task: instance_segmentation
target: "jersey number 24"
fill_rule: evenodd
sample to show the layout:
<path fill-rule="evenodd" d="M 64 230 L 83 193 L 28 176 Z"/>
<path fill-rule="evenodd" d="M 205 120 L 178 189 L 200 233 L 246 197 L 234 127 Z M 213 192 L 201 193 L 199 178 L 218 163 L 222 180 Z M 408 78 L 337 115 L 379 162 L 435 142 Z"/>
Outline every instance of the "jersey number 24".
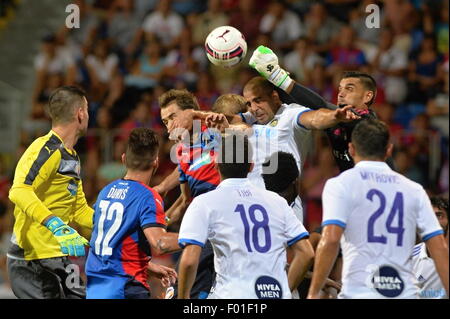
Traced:
<path fill-rule="evenodd" d="M 386 228 L 388 233 L 397 234 L 397 246 L 402 246 L 403 242 L 403 235 L 405 230 L 403 226 L 404 207 L 403 194 L 400 192 L 396 192 L 394 200 L 389 214 L 386 221 Z M 372 189 L 367 193 L 366 198 L 373 202 L 374 197 L 378 197 L 380 204 L 379 208 L 375 211 L 369 219 L 368 224 L 368 242 L 373 242 L 385 244 L 387 243 L 387 238 L 383 235 L 376 235 L 374 230 L 377 219 L 384 213 L 386 206 L 386 198 L 384 194 L 380 191 L 376 189 Z M 392 224 L 396 215 L 398 215 L 398 224 L 395 228 Z"/>

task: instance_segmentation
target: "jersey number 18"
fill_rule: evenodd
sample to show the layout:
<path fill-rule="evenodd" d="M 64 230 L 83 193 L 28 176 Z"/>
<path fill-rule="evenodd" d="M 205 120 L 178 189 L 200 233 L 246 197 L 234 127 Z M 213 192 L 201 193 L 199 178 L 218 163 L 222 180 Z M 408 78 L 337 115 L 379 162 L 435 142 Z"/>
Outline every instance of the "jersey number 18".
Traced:
<path fill-rule="evenodd" d="M 269 226 L 269 220 L 267 212 L 263 206 L 256 204 L 251 205 L 248 210 L 248 214 L 252 223 L 251 236 L 250 235 L 250 226 L 244 206 L 245 205 L 239 204 L 234 211 L 240 213 L 240 216 L 244 225 L 244 232 L 245 242 L 248 252 L 253 252 L 250 241 L 250 237 L 251 237 L 254 249 L 258 252 L 262 253 L 266 253 L 271 247 L 271 238 Z M 264 231 L 264 237 L 265 241 L 264 245 L 260 246 L 258 238 L 258 232 L 261 227 Z M 255 211 L 260 211 L 263 217 L 262 221 L 257 220 L 255 215 Z"/>

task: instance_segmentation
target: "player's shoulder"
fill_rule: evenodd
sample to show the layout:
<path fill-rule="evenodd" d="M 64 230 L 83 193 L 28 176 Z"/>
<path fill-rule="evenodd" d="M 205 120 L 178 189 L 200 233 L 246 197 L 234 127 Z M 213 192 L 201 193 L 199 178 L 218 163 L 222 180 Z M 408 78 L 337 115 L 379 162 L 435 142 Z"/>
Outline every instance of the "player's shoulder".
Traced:
<path fill-rule="evenodd" d="M 285 198 L 284 198 L 277 193 L 275 192 L 264 189 L 257 187 L 256 186 L 253 190 L 256 194 L 261 200 L 261 202 L 264 202 L 272 205 L 279 206 L 285 206 L 283 205 L 289 206 Z"/>
<path fill-rule="evenodd" d="M 29 146 L 26 151 L 27 152 L 40 152 L 42 148 L 46 148 L 47 152 L 52 152 L 58 149 L 59 149 L 62 144 L 62 142 L 56 135 L 49 132 L 49 133 L 43 136 L 36 138 Z"/>
<path fill-rule="evenodd" d="M 422 193 L 422 192 L 426 194 L 425 191 L 425 190 L 422 185 L 397 172 L 393 170 L 391 170 L 391 173 L 396 176 L 400 184 L 404 187 L 411 189 L 412 191 L 416 191 Z"/>
<path fill-rule="evenodd" d="M 282 114 L 286 114 L 299 113 L 305 111 L 310 111 L 311 109 L 305 106 L 295 103 L 292 103 L 288 104 L 282 104 L 281 108 L 282 107 L 283 108 L 282 113 Z"/>

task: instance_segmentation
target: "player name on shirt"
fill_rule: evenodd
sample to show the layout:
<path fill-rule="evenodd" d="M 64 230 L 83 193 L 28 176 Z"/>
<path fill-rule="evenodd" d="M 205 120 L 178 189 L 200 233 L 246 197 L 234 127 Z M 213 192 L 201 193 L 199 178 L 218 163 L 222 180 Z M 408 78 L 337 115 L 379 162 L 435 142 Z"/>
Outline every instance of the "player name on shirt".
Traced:
<path fill-rule="evenodd" d="M 112 188 L 111 188 L 107 195 L 107 198 L 110 199 L 117 199 L 124 200 L 126 197 L 129 187 L 128 187 L 124 189 L 118 188 L 120 189 L 115 188 L 115 186 Z"/>
<path fill-rule="evenodd" d="M 377 173 L 376 172 L 360 171 L 360 175 L 363 180 L 371 180 L 378 183 L 386 183 L 399 184 L 399 181 L 398 176 L 389 174 Z"/>

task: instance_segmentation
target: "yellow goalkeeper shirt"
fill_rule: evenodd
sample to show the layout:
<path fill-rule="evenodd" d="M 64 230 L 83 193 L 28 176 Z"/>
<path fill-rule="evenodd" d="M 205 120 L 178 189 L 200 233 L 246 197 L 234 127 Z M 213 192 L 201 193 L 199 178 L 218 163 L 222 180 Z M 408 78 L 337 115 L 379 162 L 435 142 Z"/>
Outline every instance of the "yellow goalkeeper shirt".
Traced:
<path fill-rule="evenodd" d="M 71 151 L 65 148 L 61 139 L 54 131 L 50 131 L 48 134 L 37 139 L 31 144 L 22 156 L 16 168 L 13 185 L 9 194 L 9 198 L 15 205 L 14 213 L 15 221 L 12 240 L 13 244 L 8 255 L 13 254 L 14 257 L 29 260 L 64 256 L 57 241 L 51 232 L 41 224 L 49 215 L 54 215 L 60 218 L 66 223 L 74 222 L 83 227 L 92 228 L 93 218 L 93 210 L 88 205 L 82 187 L 80 175 L 80 160 L 75 151 Z"/>

